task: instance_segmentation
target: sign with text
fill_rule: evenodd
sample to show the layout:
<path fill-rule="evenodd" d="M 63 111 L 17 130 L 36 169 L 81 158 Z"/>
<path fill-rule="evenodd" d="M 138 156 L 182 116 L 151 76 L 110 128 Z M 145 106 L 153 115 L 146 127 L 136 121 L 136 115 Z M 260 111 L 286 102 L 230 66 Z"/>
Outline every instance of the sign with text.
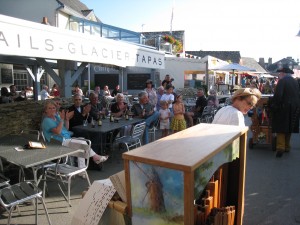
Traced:
<path fill-rule="evenodd" d="M 127 77 L 127 88 L 130 90 L 144 90 L 146 87 L 146 81 L 151 78 L 151 74 L 128 74 Z"/>
<path fill-rule="evenodd" d="M 1 68 L 1 83 L 4 84 L 12 84 L 13 82 L 13 73 L 12 69 L 9 69 Z"/>
<path fill-rule="evenodd" d="M 115 65 L 121 67 L 132 66 L 157 69 L 164 69 L 165 65 L 164 60 L 164 53 L 154 50 L 119 41 L 112 40 L 88 34 L 81 33 L 69 30 L 65 30 L 50 26 L 6 16 L 0 14 L 0 55 L 10 55 L 30 57 L 37 57 L 49 59 L 59 59 L 93 63 L 99 63 Z"/>

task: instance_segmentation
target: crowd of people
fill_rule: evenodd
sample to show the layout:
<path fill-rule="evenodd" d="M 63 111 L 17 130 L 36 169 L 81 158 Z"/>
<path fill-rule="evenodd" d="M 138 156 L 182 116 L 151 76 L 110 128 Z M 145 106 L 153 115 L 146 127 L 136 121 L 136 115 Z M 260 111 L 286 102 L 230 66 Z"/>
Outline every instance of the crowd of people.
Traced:
<path fill-rule="evenodd" d="M 17 92 L 17 90 L 16 85 L 12 84 L 14 85 L 10 85 L 9 88 L 5 87 L 1 87 L 0 104 L 2 104 L 14 102 L 23 101 L 33 96 L 33 88 L 28 86 L 25 88 L 24 88 L 19 92 Z"/>
<path fill-rule="evenodd" d="M 247 78 L 245 75 L 241 80 L 241 84 L 242 88 L 248 87 L 253 88 L 257 88 L 263 94 L 274 94 L 275 88 L 277 84 L 279 79 L 277 76 L 271 77 L 262 77 L 258 79 L 259 78 L 255 77 Z"/>
<path fill-rule="evenodd" d="M 102 91 L 98 85 L 93 91 L 88 93 L 89 103 L 84 105 L 82 101 L 85 96 L 79 85 L 75 85 L 73 96 L 74 104 L 65 111 L 59 112 L 57 106 L 54 114 L 53 104 L 47 102 L 45 108 L 45 113 L 48 123 L 43 121 L 43 127 L 45 130 L 47 140 L 50 134 L 61 134 L 65 138 L 69 138 L 74 126 L 81 125 L 84 120 L 91 122 L 92 120 L 97 121 L 102 115 L 107 115 L 109 110 L 114 117 L 121 117 L 129 112 L 135 117 L 141 118 L 145 119 L 146 125 L 145 133 L 143 137 L 143 144 L 149 143 L 148 134 L 149 129 L 155 124 L 159 124 L 159 129 L 161 129 L 162 137 L 166 137 L 171 133 L 175 133 L 185 129 L 194 125 L 202 115 L 205 108 L 209 106 L 216 109 L 212 123 L 217 124 L 224 124 L 241 126 L 245 126 L 244 117 L 256 104 L 261 97 L 261 94 L 274 94 L 271 108 L 273 121 L 272 126 L 273 132 L 277 134 L 277 147 L 276 156 L 281 157 L 283 153 L 289 151 L 290 147 L 290 137 L 292 132 L 299 132 L 298 120 L 300 112 L 299 85 L 290 75 L 293 71 L 285 69 L 279 70 L 279 77 L 271 80 L 250 80 L 248 87 L 241 88 L 235 91 L 231 98 L 231 104 L 222 108 L 218 99 L 216 90 L 211 89 L 207 92 L 202 88 L 198 89 L 195 97 L 196 101 L 194 106 L 188 109 L 185 107 L 183 96 L 175 91 L 172 82 L 173 80 L 170 75 L 166 75 L 160 86 L 155 88 L 152 80 L 146 80 L 144 90 L 138 94 L 138 102 L 132 105 L 127 100 L 117 84 L 111 93 L 109 87 L 105 84 Z M 15 85 L 11 85 L 9 91 L 5 88 L 1 88 L 1 103 L 16 101 L 21 97 L 16 91 Z M 50 91 L 47 85 L 43 85 L 41 93 L 41 100 L 60 98 L 60 91 L 58 85 L 54 84 Z M 114 99 L 108 106 L 107 103 L 103 104 L 103 98 L 108 97 Z M 101 156 L 95 155 L 97 160 L 101 159 Z M 118 135 L 119 130 L 114 133 L 114 137 Z"/>
<path fill-rule="evenodd" d="M 144 118 L 146 122 L 146 128 L 144 138 L 144 144 L 148 143 L 148 131 L 150 127 L 154 125 L 157 120 L 161 121 L 159 126 L 162 131 L 162 137 L 166 136 L 170 133 L 174 133 L 192 126 L 196 123 L 196 119 L 200 117 L 204 109 L 208 105 L 218 107 L 219 105 L 215 90 L 209 90 L 208 96 L 206 97 L 204 88 L 198 89 L 196 98 L 197 98 L 195 106 L 190 110 L 186 110 L 183 100 L 183 96 L 175 92 L 172 83 L 175 80 L 168 74 L 167 74 L 159 87 L 156 89 L 151 79 L 146 81 L 144 90 L 138 94 L 138 102 L 130 108 L 134 116 Z M 87 119 L 90 123 L 92 119 L 95 121 L 99 119 L 99 112 L 106 115 L 110 110 L 113 116 L 119 117 L 129 110 L 129 106 L 125 101 L 125 96 L 123 95 L 118 84 L 111 93 L 107 85 L 103 85 L 103 90 L 100 89 L 100 86 L 96 86 L 94 90 L 88 93 L 89 103 L 85 106 L 83 106 L 82 99 L 86 97 L 79 85 L 74 86 L 73 94 L 74 104 L 67 110 L 70 112 L 74 112 L 68 126 L 71 132 L 74 126 L 82 124 L 82 120 Z M 40 93 L 41 97 L 41 100 L 60 98 L 60 90 L 58 85 L 54 84 L 50 90 L 47 85 L 43 85 Z M 1 89 L 1 102 L 10 102 L 8 92 L 12 97 L 14 94 L 14 87 L 12 87 L 10 92 Z M 112 103 L 111 101 L 108 108 L 107 101 L 102 101 L 108 98 L 114 99 Z"/>

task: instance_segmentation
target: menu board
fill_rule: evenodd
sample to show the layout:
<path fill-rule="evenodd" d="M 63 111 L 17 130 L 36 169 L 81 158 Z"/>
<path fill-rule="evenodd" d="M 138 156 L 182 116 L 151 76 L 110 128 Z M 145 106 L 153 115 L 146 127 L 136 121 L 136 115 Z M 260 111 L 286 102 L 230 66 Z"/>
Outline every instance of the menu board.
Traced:
<path fill-rule="evenodd" d="M 1 68 L 1 83 L 6 84 L 12 84 L 13 82 L 13 73 L 12 69 L 9 69 Z"/>
<path fill-rule="evenodd" d="M 151 78 L 151 75 L 149 74 L 128 74 L 127 77 L 127 89 L 134 90 L 141 90 L 145 89 L 146 85 L 146 81 Z"/>

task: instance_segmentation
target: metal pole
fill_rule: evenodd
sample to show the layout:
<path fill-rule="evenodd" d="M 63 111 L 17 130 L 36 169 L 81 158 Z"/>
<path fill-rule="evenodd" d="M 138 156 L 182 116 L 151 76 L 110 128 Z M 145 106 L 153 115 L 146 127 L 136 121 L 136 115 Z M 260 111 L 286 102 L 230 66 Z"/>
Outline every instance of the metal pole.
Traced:
<path fill-rule="evenodd" d="M 205 82 L 207 86 L 207 92 L 209 89 L 209 74 L 208 65 L 208 61 L 206 61 L 206 67 L 205 72 L 206 70 Z"/>
<path fill-rule="evenodd" d="M 90 62 L 88 65 L 88 94 L 90 91 Z"/>

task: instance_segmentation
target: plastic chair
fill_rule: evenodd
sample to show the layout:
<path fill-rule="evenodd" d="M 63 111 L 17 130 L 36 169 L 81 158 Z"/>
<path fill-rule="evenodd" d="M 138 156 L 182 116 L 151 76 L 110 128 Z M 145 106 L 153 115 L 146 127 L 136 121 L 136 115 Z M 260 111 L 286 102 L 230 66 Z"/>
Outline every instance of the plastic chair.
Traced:
<path fill-rule="evenodd" d="M 217 110 L 215 107 L 211 106 L 205 106 L 199 121 L 201 124 L 201 122 L 204 123 L 211 123 L 213 120 L 215 114 Z"/>
<path fill-rule="evenodd" d="M 9 184 L 10 180 L 4 176 L 4 175 L 0 173 L 0 189 L 3 188 L 7 186 L 9 186 Z"/>
<path fill-rule="evenodd" d="M 146 127 L 146 123 L 144 122 L 142 123 L 141 123 L 134 125 L 129 136 L 124 136 L 116 139 L 114 143 L 114 145 L 118 145 L 120 149 L 121 144 L 122 145 L 126 145 L 125 146 L 127 150 L 128 151 L 134 147 L 136 148 L 137 147 L 141 146 L 142 144 L 141 140 L 144 133 Z"/>
<path fill-rule="evenodd" d="M 80 168 L 73 165 L 70 165 L 65 162 L 66 163 L 62 163 L 61 164 L 59 160 L 54 166 L 48 167 L 45 171 L 44 193 L 45 193 L 46 183 L 47 179 L 49 178 L 53 180 L 56 180 L 61 191 L 63 196 L 70 206 L 71 206 L 70 201 L 70 197 L 71 179 L 76 175 L 83 173 L 86 177 L 89 186 L 91 186 L 90 180 L 88 175 L 87 170 L 89 164 L 89 160 L 91 148 L 91 141 L 87 139 L 81 138 L 72 138 L 64 141 L 62 145 L 74 149 L 81 149 L 80 153 L 76 156 L 84 158 L 86 162 L 84 167 Z M 59 180 L 63 185 L 67 184 L 68 185 L 67 190 L 67 197 L 61 186 L 59 183 Z"/>
<path fill-rule="evenodd" d="M 159 119 L 157 119 L 152 125 L 151 123 L 152 127 L 151 125 L 148 130 L 148 134 L 149 134 L 152 141 L 155 141 L 156 139 L 156 132 L 160 129 L 158 128 L 159 124 Z"/>
<path fill-rule="evenodd" d="M 0 202 L 1 204 L 6 210 L 9 214 L 7 224 L 9 225 L 11 220 L 13 210 L 18 206 L 18 205 L 31 200 L 36 200 L 35 205 L 35 224 L 38 224 L 37 218 L 38 214 L 38 207 L 37 200 L 39 200 L 43 205 L 48 222 L 51 225 L 51 223 L 47 209 L 44 201 L 42 196 L 42 192 L 40 189 L 30 182 L 21 182 L 21 183 L 6 187 L 2 189 L 0 189 Z"/>

